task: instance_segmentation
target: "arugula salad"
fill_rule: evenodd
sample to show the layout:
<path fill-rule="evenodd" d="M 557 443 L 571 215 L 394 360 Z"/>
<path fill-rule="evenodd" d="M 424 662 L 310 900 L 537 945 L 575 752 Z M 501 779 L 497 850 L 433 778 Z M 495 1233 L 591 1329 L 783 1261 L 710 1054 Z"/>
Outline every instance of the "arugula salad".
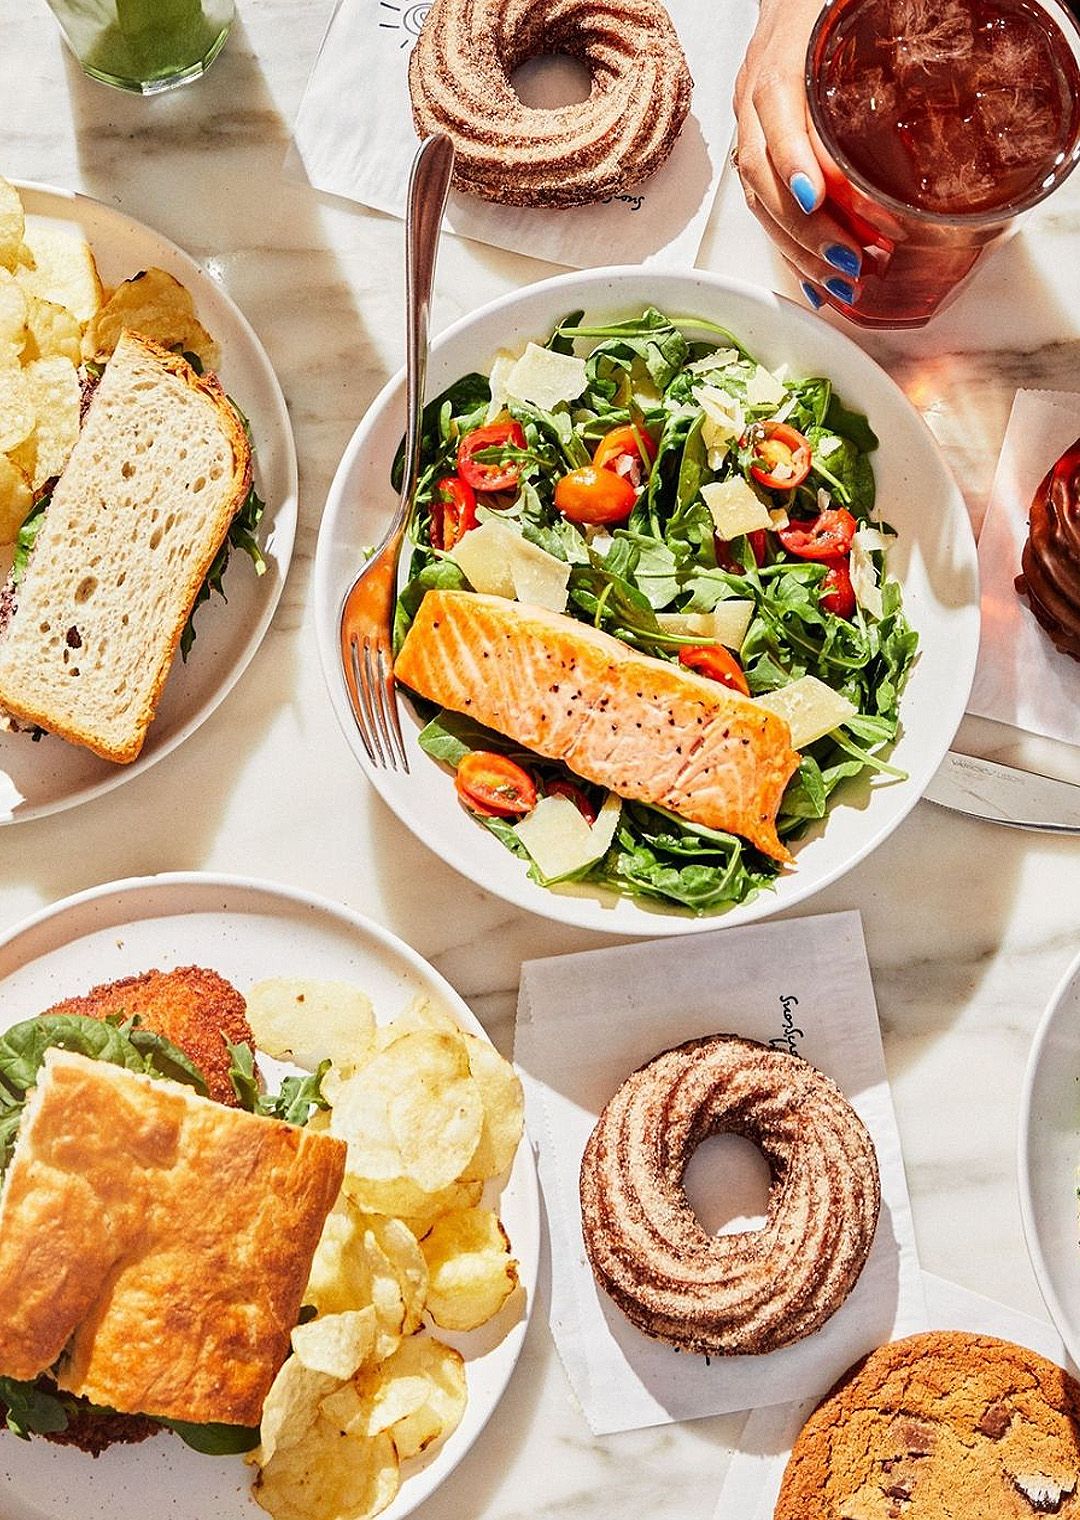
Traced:
<path fill-rule="evenodd" d="M 395 645 L 399 647 L 425 594 L 432 588 L 490 591 L 510 563 L 516 594 L 600 628 L 649 655 L 681 665 L 768 704 L 788 718 L 801 761 L 784 794 L 776 825 L 787 843 L 824 815 L 840 783 L 875 771 L 899 779 L 884 754 L 898 735 L 900 698 L 916 654 L 917 636 L 904 618 L 899 584 L 885 572 L 889 529 L 873 521 L 875 486 L 871 457 L 878 441 L 864 415 L 845 406 L 825 377 L 799 378 L 765 368 L 729 331 L 697 318 L 670 317 L 651 307 L 634 320 L 592 326 L 573 312 L 540 344 L 497 358 L 490 375 L 468 373 L 426 406 L 409 558 L 396 610 Z M 775 880 L 782 867 L 737 836 L 685 821 L 666 809 L 618 799 L 457 713 L 418 703 L 426 723 L 418 741 L 431 758 L 454 768 L 460 800 L 546 885 L 570 877 L 700 914 L 742 903 Z M 588 864 L 556 875 L 536 861 L 523 821 L 551 794 L 569 799 L 599 840 Z M 398 451 L 393 483 L 400 484 L 404 452 Z"/>

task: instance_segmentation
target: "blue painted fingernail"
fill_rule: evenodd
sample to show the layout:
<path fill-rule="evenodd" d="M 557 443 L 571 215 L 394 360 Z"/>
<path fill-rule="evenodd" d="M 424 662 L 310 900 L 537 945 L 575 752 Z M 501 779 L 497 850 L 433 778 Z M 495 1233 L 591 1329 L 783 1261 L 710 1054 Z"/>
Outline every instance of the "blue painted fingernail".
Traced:
<path fill-rule="evenodd" d="M 850 305 L 854 304 L 855 298 L 854 288 L 849 281 L 835 277 L 831 277 L 824 282 L 825 289 L 838 300 L 845 304 Z"/>
<path fill-rule="evenodd" d="M 816 188 L 808 175 L 802 172 L 797 172 L 790 177 L 789 187 L 795 199 L 804 213 L 810 213 L 815 209 L 818 199 Z"/>
<path fill-rule="evenodd" d="M 862 260 L 860 254 L 854 249 L 846 245 L 834 244 L 824 248 L 824 258 L 832 267 L 856 279 L 861 271 Z"/>
<path fill-rule="evenodd" d="M 804 281 L 800 286 L 805 298 L 811 307 L 815 310 L 819 310 L 823 303 L 823 299 L 814 286 L 809 283 Z"/>

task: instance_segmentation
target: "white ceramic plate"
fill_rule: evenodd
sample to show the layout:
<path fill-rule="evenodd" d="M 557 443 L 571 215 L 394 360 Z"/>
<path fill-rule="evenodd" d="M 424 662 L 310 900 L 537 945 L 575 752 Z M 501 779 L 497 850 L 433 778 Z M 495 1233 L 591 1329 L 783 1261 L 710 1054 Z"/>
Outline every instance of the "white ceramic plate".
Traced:
<path fill-rule="evenodd" d="M 320 653 L 335 712 L 353 752 L 384 800 L 416 835 L 458 871 L 510 902 L 559 921 L 621 934 L 654 935 L 701 931 L 759 919 L 800 902 L 839 877 L 891 832 L 914 805 L 945 752 L 962 715 L 973 673 L 978 637 L 978 585 L 974 542 L 961 495 L 930 433 L 898 387 L 850 339 L 776 295 L 701 272 L 675 273 L 633 268 L 564 275 L 504 297 L 450 328 L 433 345 L 428 381 L 429 397 L 469 371 L 486 372 L 498 348 L 519 349 L 529 339 L 544 340 L 558 320 L 581 307 L 590 321 L 630 317 L 651 304 L 677 316 L 701 316 L 727 327 L 770 368 L 786 362 L 794 376 L 826 375 L 850 405 L 865 410 L 882 443 L 874 457 L 880 515 L 899 531 L 889 569 L 903 581 L 906 611 L 921 640 L 921 654 L 902 705 L 903 731 L 892 762 L 909 773 L 907 781 L 848 786 L 825 820 L 796 847 L 797 863 L 771 890 L 730 911 L 698 918 L 576 884 L 553 891 L 530 882 L 524 865 L 456 803 L 451 775 L 423 754 L 416 743 L 419 726 L 406 704 L 404 720 L 411 775 L 372 767 L 355 730 L 338 657 L 338 621 L 342 599 L 368 548 L 379 539 L 394 505 L 389 469 L 403 429 L 403 380 L 399 374 L 378 396 L 348 445 L 329 494 L 317 548 L 314 595 Z"/>
<path fill-rule="evenodd" d="M 1080 1366 L 1080 1227 L 1077 1192 L 1080 1157 L 1080 961 L 1078 957 L 1057 988 L 1038 1028 L 1027 1066 L 1021 1108 L 1018 1152 L 1021 1211 L 1027 1246 L 1043 1298 L 1073 1361 Z"/>
<path fill-rule="evenodd" d="M 200 874 L 176 874 L 107 884 L 66 900 L 31 918 L 0 941 L 0 1029 L 8 1027 L 64 997 L 126 975 L 195 963 L 213 968 L 244 991 L 257 980 L 280 975 L 347 980 L 366 989 L 381 1023 L 393 1018 L 417 993 L 427 993 L 469 1029 L 483 1036 L 482 1026 L 446 981 L 414 951 L 386 931 L 342 906 L 266 883 Z M 113 1446 L 97 1459 L 38 1440 L 25 1443 L 3 1431 L 0 1436 L 4 1520 L 199 1520 L 255 1520 L 263 1514 L 248 1493 L 252 1471 L 240 1457 L 211 1458 L 198 1455 L 167 1434 L 133 1447 Z M 426 1461 L 414 1461 L 385 1520 L 397 1520 L 413 1511 L 461 1461 L 492 1413 L 515 1366 L 534 1299 L 539 1249 L 539 1206 L 534 1163 L 524 1140 L 498 1205 L 517 1258 L 525 1297 L 524 1314 L 513 1300 L 490 1325 L 464 1336 L 437 1332 L 466 1356 L 469 1402 L 460 1428 Z"/>
<path fill-rule="evenodd" d="M 264 637 L 280 596 L 291 556 L 297 520 L 297 466 L 291 427 L 281 389 L 265 352 L 250 325 L 219 283 L 187 254 L 163 236 L 112 207 L 73 192 L 22 183 L 18 186 L 29 218 L 79 228 L 92 246 L 103 282 L 111 287 L 152 264 L 172 274 L 191 291 L 199 319 L 221 346 L 221 382 L 249 417 L 255 446 L 255 481 L 266 507 L 259 536 L 267 562 L 266 574 L 258 578 L 246 556 L 235 555 L 226 576 L 227 605 L 216 595 L 196 614 L 196 642 L 186 663 L 177 658 L 140 757 L 129 766 L 116 765 L 52 736 L 35 743 L 27 734 L 0 734 L 0 824 L 24 820 L 67 808 L 113 788 L 168 754 L 212 713 L 243 672 Z"/>

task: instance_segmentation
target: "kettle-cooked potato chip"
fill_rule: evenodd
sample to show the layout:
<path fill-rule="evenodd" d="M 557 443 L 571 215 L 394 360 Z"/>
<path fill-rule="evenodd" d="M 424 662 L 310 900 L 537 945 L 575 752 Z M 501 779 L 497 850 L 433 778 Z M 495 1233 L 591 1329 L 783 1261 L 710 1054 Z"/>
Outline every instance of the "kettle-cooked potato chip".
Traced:
<path fill-rule="evenodd" d="M 258 1504 L 278 1520 L 369 1520 L 390 1505 L 399 1488 L 398 1460 L 392 1440 L 384 1435 L 366 1439 L 343 1433 L 320 1411 L 302 1441 L 276 1452 L 257 1480 L 252 1493 Z"/>
<path fill-rule="evenodd" d="M 450 1435 L 460 1423 L 467 1404 L 467 1392 L 464 1362 L 459 1352 L 430 1336 L 418 1335 L 405 1340 L 391 1358 L 362 1376 L 359 1386 L 371 1409 L 369 1432 L 388 1431 L 402 1462 Z"/>
<path fill-rule="evenodd" d="M 339 981 L 307 979 L 273 978 L 256 983 L 247 995 L 247 1016 L 259 1049 L 276 1058 L 289 1060 L 312 1072 L 323 1059 L 330 1059 L 342 1073 L 358 1063 L 373 1047 L 375 1020 L 370 998 L 355 985 Z"/>
<path fill-rule="evenodd" d="M 28 438 L 33 430 L 36 418 L 32 394 L 26 375 L 16 362 L 4 363 L 0 360 L 0 453 L 6 453 L 16 448 Z"/>
<path fill-rule="evenodd" d="M 14 542 L 21 526 L 31 509 L 33 502 L 33 492 L 27 475 L 18 465 L 4 455 L 0 453 L 0 544 L 9 544 Z"/>
<path fill-rule="evenodd" d="M 31 268 L 19 261 L 13 272 L 26 291 L 67 308 L 83 323 L 89 322 L 101 304 L 102 288 L 92 250 L 84 237 L 72 228 L 30 223 L 24 234 L 25 245 L 33 259 Z"/>
<path fill-rule="evenodd" d="M 7 179 L 0 178 L 0 266 L 6 269 L 13 269 L 19 261 L 19 251 L 23 242 L 25 227 L 25 219 L 21 199 L 15 187 Z"/>
<path fill-rule="evenodd" d="M 356 1308 L 318 1317 L 292 1329 L 292 1346 L 296 1358 L 309 1369 L 343 1381 L 351 1379 L 374 1351 L 378 1324 L 375 1308 L 370 1304 L 362 1308 Z"/>
<path fill-rule="evenodd" d="M 426 1307 L 437 1325 L 449 1330 L 472 1330 L 486 1323 L 500 1310 L 518 1284 L 517 1264 L 510 1255 L 509 1241 L 498 1216 L 488 1209 L 474 1208 L 451 1213 L 438 1220 L 420 1245 L 429 1269 L 429 1288 Z"/>
<path fill-rule="evenodd" d="M 83 337 L 83 357 L 100 361 L 111 355 L 123 330 L 130 329 L 171 349 L 194 353 L 205 367 L 216 369 L 220 360 L 217 346 L 195 317 L 193 297 L 180 282 L 161 268 L 151 267 L 138 273 L 118 286 L 89 323 Z"/>

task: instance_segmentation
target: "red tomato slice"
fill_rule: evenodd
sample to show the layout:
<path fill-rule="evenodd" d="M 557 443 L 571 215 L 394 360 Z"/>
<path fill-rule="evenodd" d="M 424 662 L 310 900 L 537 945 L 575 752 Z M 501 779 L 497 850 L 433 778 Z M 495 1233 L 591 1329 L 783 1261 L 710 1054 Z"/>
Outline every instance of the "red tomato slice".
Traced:
<path fill-rule="evenodd" d="M 612 469 L 598 468 L 594 465 L 580 468 L 561 478 L 556 485 L 554 495 L 555 506 L 566 519 L 579 524 L 604 524 L 620 522 L 628 518 L 638 495 L 631 483 Z"/>
<path fill-rule="evenodd" d="M 720 567 L 733 573 L 740 574 L 744 573 L 744 566 L 731 552 L 730 541 L 713 536 L 717 562 Z M 750 532 L 746 537 L 756 565 L 760 566 L 764 564 L 767 556 L 767 530 L 761 529 Z"/>
<path fill-rule="evenodd" d="M 529 813 L 537 802 L 537 789 L 529 773 L 505 756 L 494 752 L 474 751 L 465 754 L 457 766 L 455 784 L 458 795 L 469 809 L 484 816 L 513 817 Z"/>
<path fill-rule="evenodd" d="M 769 489 L 790 490 L 801 484 L 808 476 L 812 461 L 811 447 L 807 438 L 790 425 L 780 422 L 764 422 L 755 441 L 754 456 L 750 471 L 754 479 Z"/>
<path fill-rule="evenodd" d="M 476 498 L 473 488 L 456 475 L 440 479 L 436 484 L 434 496 L 430 506 L 430 539 L 433 548 L 445 551 L 451 549 L 477 523 Z"/>
<path fill-rule="evenodd" d="M 503 463 L 477 461 L 474 455 L 489 449 L 500 448 L 525 449 L 526 441 L 523 429 L 516 420 L 506 419 L 475 429 L 460 441 L 457 458 L 458 473 L 466 483 L 476 491 L 493 492 L 505 490 L 517 485 L 520 478 L 520 469 L 517 463 L 510 461 Z"/>
<path fill-rule="evenodd" d="M 597 814 L 588 797 L 575 783 L 563 778 L 557 778 L 546 785 L 546 794 L 565 797 L 573 803 L 588 824 L 592 825 L 596 820 Z"/>
<path fill-rule="evenodd" d="M 856 605 L 856 598 L 849 571 L 848 559 L 839 559 L 829 565 L 827 573 L 820 584 L 820 606 L 825 610 L 841 618 L 848 620 L 853 617 Z"/>
<path fill-rule="evenodd" d="M 644 464 L 650 464 L 657 454 L 657 445 L 643 427 L 624 425 L 614 429 L 601 439 L 594 453 L 593 462 L 597 468 L 615 468 L 618 460 L 626 455 Z"/>
<path fill-rule="evenodd" d="M 733 655 L 720 644 L 708 646 L 688 646 L 679 650 L 679 661 L 691 669 L 745 695 L 749 696 L 749 687 L 741 667 Z"/>
<path fill-rule="evenodd" d="M 857 527 L 856 519 L 844 508 L 828 508 L 812 520 L 792 520 L 787 527 L 777 530 L 777 535 L 786 551 L 800 558 L 817 561 L 832 561 L 849 554 Z"/>

